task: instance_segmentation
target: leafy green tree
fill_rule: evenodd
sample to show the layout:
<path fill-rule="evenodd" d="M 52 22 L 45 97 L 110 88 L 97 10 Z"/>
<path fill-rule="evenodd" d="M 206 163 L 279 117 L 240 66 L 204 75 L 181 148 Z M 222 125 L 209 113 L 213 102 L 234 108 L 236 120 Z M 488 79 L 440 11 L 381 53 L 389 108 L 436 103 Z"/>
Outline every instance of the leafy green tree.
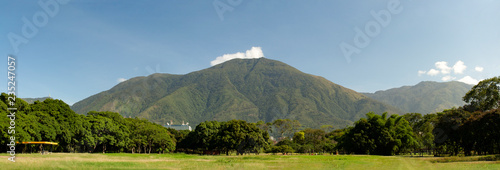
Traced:
<path fill-rule="evenodd" d="M 438 117 L 437 114 L 428 114 L 422 117 L 424 118 L 419 122 L 415 128 L 414 132 L 420 144 L 420 147 L 426 150 L 431 154 L 430 151 L 431 153 L 432 148 L 434 148 L 434 140 L 435 138 L 433 132 L 434 128 L 438 121 Z"/>
<path fill-rule="evenodd" d="M 426 150 L 429 151 L 434 145 L 434 136 L 432 132 L 434 128 L 434 124 L 438 123 L 437 122 L 437 115 L 435 114 L 428 114 L 423 116 L 419 113 L 408 113 L 404 115 L 403 114 L 403 118 L 407 120 L 412 128 L 415 139 L 418 143 L 415 147 L 414 149 L 418 151 Z"/>
<path fill-rule="evenodd" d="M 287 138 L 293 137 L 290 135 L 293 135 L 301 126 L 300 122 L 298 120 L 282 119 L 278 119 L 274 121 L 273 121 L 272 125 L 273 125 L 279 134 L 281 138 L 282 138 L 289 137 Z"/>
<path fill-rule="evenodd" d="M 37 101 L 33 104 L 30 105 L 28 112 L 41 112 L 50 114 L 50 117 L 53 117 L 57 123 L 60 127 L 60 128 L 57 134 L 56 141 L 60 144 L 57 146 L 66 146 L 64 147 L 60 147 L 61 151 L 76 151 L 76 149 L 79 149 L 82 144 L 80 140 L 84 133 L 88 133 L 83 126 L 83 121 L 81 116 L 72 111 L 69 105 L 60 100 L 56 100 L 49 98 L 42 101 L 44 102 Z"/>
<path fill-rule="evenodd" d="M 172 136 L 169 131 L 165 128 L 158 125 L 156 126 L 152 127 L 156 129 L 156 133 L 154 133 L 152 143 L 156 149 L 159 153 L 170 152 L 174 151 L 176 146 L 176 142 L 174 137 L 173 139 Z"/>
<path fill-rule="evenodd" d="M 480 112 L 475 113 L 468 118 L 459 128 L 461 137 L 461 146 L 463 147 L 465 155 L 472 155 L 473 151 L 477 154 L 496 154 L 500 153 L 500 109 L 497 109 L 482 113 Z"/>
<path fill-rule="evenodd" d="M 283 153 L 281 154 L 286 155 L 290 153 L 294 153 L 296 151 L 293 148 L 287 145 L 281 145 L 277 146 L 273 146 L 272 151 L 274 153 Z"/>
<path fill-rule="evenodd" d="M 413 148 L 416 143 L 415 139 L 413 137 L 413 131 L 408 122 L 403 117 L 396 115 L 392 115 L 387 119 L 387 113 L 385 113 L 381 116 L 370 112 L 367 115 L 367 119 L 363 118 L 356 122 L 354 127 L 348 129 L 347 133 L 341 138 L 341 144 L 339 144 L 344 150 L 358 154 L 390 155 L 392 155 L 408 151 L 409 148 Z"/>
<path fill-rule="evenodd" d="M 338 153 L 339 150 L 342 151 L 342 148 L 340 142 L 345 134 L 348 130 L 349 129 L 336 129 L 326 134 L 326 136 L 331 142 L 330 146 L 325 146 L 327 147 L 327 151 L 333 154 L 333 152 Z M 332 147 L 334 148 L 329 148 Z"/>
<path fill-rule="evenodd" d="M 205 121 L 196 126 L 195 130 L 191 133 L 193 134 L 192 140 L 196 140 L 195 141 L 192 149 L 197 149 L 199 148 L 203 150 L 207 150 L 224 149 L 219 146 L 219 138 L 218 134 L 221 129 L 221 125 L 225 124 L 217 121 Z"/>
<path fill-rule="evenodd" d="M 265 122 L 261 120 L 256 123 L 254 124 L 262 130 L 268 132 L 270 135 L 273 131 L 272 130 L 272 123 L 270 122 L 265 123 Z"/>
<path fill-rule="evenodd" d="M 493 109 L 497 109 L 500 105 L 500 76 L 484 80 L 480 82 L 471 89 L 462 99 L 468 104 L 464 107 L 470 112 L 477 111 L 485 111 Z"/>
<path fill-rule="evenodd" d="M 467 111 L 459 108 L 459 109 L 454 108 L 452 109 L 444 110 L 443 112 L 437 113 L 438 117 L 439 117 L 434 129 L 433 130 L 434 140 L 436 155 L 449 154 L 454 155 L 458 155 L 461 150 L 460 141 L 460 133 L 459 128 L 461 124 L 469 118 L 471 114 Z"/>
<path fill-rule="evenodd" d="M 300 132 L 296 132 L 293 137 L 293 141 L 298 144 L 303 145 L 301 144 L 305 144 L 306 140 L 305 142 L 305 133 L 302 131 L 298 131 Z"/>
<path fill-rule="evenodd" d="M 260 129 L 254 124 L 241 120 L 230 120 L 232 121 L 225 122 L 222 126 L 221 131 L 219 131 L 220 140 L 219 144 L 227 153 L 231 150 L 236 150 L 238 154 L 247 153 L 251 151 L 258 152 L 259 149 L 267 146 L 269 137 L 268 133 Z"/>
<path fill-rule="evenodd" d="M 190 145 L 185 143 L 184 141 L 188 136 L 190 132 L 189 130 L 176 130 L 172 128 L 167 128 L 168 132 L 173 136 L 176 142 L 176 148 L 175 148 L 177 151 L 182 150 L 189 148 Z"/>
<path fill-rule="evenodd" d="M 108 112 L 88 112 L 87 119 L 91 125 L 91 129 L 93 140 L 91 145 L 94 151 L 98 146 L 102 146 L 102 151 L 104 154 L 109 147 L 114 151 L 119 151 L 118 152 L 122 151 L 126 147 L 126 143 L 129 136 L 129 132 L 127 126 L 124 124 L 120 124 L 120 122 L 124 122 L 122 117 L 118 113 Z M 117 120 L 121 118 L 123 120 Z"/>
<path fill-rule="evenodd" d="M 308 128 L 304 130 L 303 129 L 304 135 L 304 139 L 305 143 L 313 145 L 312 152 L 319 152 L 323 151 L 323 147 L 326 142 L 327 144 L 327 138 L 325 137 L 326 133 L 323 130 L 319 129 L 312 129 Z"/>

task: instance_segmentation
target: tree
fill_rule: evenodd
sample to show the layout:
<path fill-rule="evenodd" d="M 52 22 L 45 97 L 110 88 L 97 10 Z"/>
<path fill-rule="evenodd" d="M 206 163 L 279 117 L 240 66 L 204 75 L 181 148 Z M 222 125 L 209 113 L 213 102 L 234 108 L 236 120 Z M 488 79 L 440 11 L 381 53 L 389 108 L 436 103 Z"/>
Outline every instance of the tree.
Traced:
<path fill-rule="evenodd" d="M 287 145 L 280 145 L 278 146 L 273 146 L 272 148 L 272 152 L 275 153 L 282 153 L 283 155 L 287 155 L 288 153 L 292 153 L 296 151 L 291 147 Z"/>
<path fill-rule="evenodd" d="M 296 132 L 293 137 L 293 141 L 298 144 L 303 145 L 301 144 L 305 144 L 306 140 L 305 142 L 305 135 L 304 131 L 299 131 L 301 132 Z"/>
<path fill-rule="evenodd" d="M 222 149 L 219 145 L 219 137 L 218 135 L 220 130 L 223 123 L 216 121 L 205 121 L 196 126 L 195 130 L 192 133 L 193 138 L 195 145 L 193 145 L 191 149 L 196 149 L 209 150 Z"/>
<path fill-rule="evenodd" d="M 300 127 L 301 125 L 299 121 L 297 120 L 283 119 L 278 119 L 274 121 L 273 121 L 272 125 L 274 125 L 280 135 L 281 138 L 289 137 L 287 138 L 293 137 L 290 135 L 293 135 L 295 131 L 297 131 Z"/>
<path fill-rule="evenodd" d="M 167 128 L 168 132 L 173 136 L 176 142 L 176 151 L 184 150 L 189 148 L 190 146 L 189 142 L 190 143 L 191 141 L 189 140 L 191 139 L 187 139 L 190 131 L 188 130 L 176 130 L 172 128 Z M 183 141 L 186 140 L 188 141 Z"/>
<path fill-rule="evenodd" d="M 31 113 L 36 112 L 41 112 L 50 114 L 50 117 L 54 118 L 57 123 L 60 127 L 60 132 L 57 133 L 57 138 L 56 142 L 60 144 L 56 147 L 63 151 L 76 151 L 77 149 L 81 149 L 82 144 L 80 140 L 84 133 L 89 133 L 83 127 L 83 121 L 81 116 L 77 114 L 71 109 L 69 105 L 60 100 L 56 100 L 49 98 L 42 101 L 44 102 L 35 101 L 35 103 L 30 105 L 29 109 L 27 111 Z"/>
<path fill-rule="evenodd" d="M 382 117 L 371 112 L 367 114 L 367 119 L 363 118 L 356 122 L 354 127 L 348 129 L 347 133 L 341 138 L 341 143 L 339 144 L 344 150 L 358 154 L 390 155 L 406 152 L 409 148 L 413 148 L 416 143 L 415 139 L 413 137 L 413 131 L 408 122 L 403 117 L 396 115 L 392 115 L 387 119 L 387 113 L 382 114 Z"/>
<path fill-rule="evenodd" d="M 256 123 L 254 124 L 262 130 L 268 132 L 268 133 L 272 133 L 272 124 L 271 122 L 265 123 L 265 122 L 261 120 Z"/>
<path fill-rule="evenodd" d="M 432 133 L 434 126 L 437 122 L 437 115 L 435 114 L 428 114 L 423 116 L 419 113 L 408 113 L 404 115 L 403 114 L 403 118 L 407 120 L 412 128 L 415 139 L 416 140 L 418 144 L 417 145 L 416 144 L 414 149 L 422 151 L 423 149 L 428 150 L 430 150 L 433 146 L 434 140 L 434 136 Z"/>
<path fill-rule="evenodd" d="M 102 146 L 102 151 L 104 154 L 109 147 L 113 151 L 117 152 L 122 151 L 125 146 L 130 133 L 127 126 L 125 124 L 121 124 L 120 122 L 124 123 L 124 119 L 117 113 L 111 112 L 89 112 L 87 118 L 87 119 L 91 125 L 92 138 L 93 140 L 91 144 L 93 150 L 97 149 L 98 146 Z"/>
<path fill-rule="evenodd" d="M 232 121 L 225 122 L 222 127 L 219 133 L 220 139 L 220 147 L 225 148 L 226 154 L 231 150 L 236 150 L 238 154 L 242 154 L 248 152 L 253 151 L 257 152 L 259 149 L 268 145 L 267 140 L 269 137 L 268 133 L 260 129 L 254 124 L 241 120 L 230 120 Z"/>
<path fill-rule="evenodd" d="M 495 154 L 500 153 L 500 109 L 497 109 L 482 113 L 477 112 L 470 116 L 459 128 L 461 136 L 461 146 L 463 147 L 465 155 L 472 155 L 472 150 L 477 154 Z"/>
<path fill-rule="evenodd" d="M 500 105 L 500 76 L 484 80 L 480 82 L 471 89 L 463 98 L 463 99 L 467 104 L 465 107 L 467 111 L 471 112 L 476 111 L 485 111 L 493 109 L 497 109 Z"/>
<path fill-rule="evenodd" d="M 469 118 L 471 114 L 467 111 L 463 109 L 459 108 L 460 109 L 452 108 L 454 109 L 449 109 L 437 114 L 439 118 L 433 130 L 434 139 L 434 143 L 436 147 L 436 155 L 446 154 L 457 155 L 461 150 L 460 143 L 461 139 L 459 128 L 461 124 Z"/>
<path fill-rule="evenodd" d="M 325 136 L 326 133 L 322 130 L 320 129 L 312 129 L 308 128 L 302 131 L 303 133 L 304 131 L 304 142 L 313 146 L 312 151 L 313 152 L 319 152 L 323 151 L 323 145 L 328 142 Z"/>
<path fill-rule="evenodd" d="M 156 132 L 153 134 L 153 138 L 152 145 L 154 145 L 154 147 L 159 153 L 170 152 L 174 151 L 176 147 L 176 145 L 175 138 L 172 138 L 171 135 L 167 129 L 158 125 L 153 125 L 152 129 L 153 128 L 154 128 Z"/>

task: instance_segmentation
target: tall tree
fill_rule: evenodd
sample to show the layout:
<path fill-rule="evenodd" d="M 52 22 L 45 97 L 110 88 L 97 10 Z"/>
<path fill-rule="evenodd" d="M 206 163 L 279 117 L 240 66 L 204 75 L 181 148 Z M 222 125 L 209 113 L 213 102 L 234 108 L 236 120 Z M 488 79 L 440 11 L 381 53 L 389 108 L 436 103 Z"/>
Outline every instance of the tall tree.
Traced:
<path fill-rule="evenodd" d="M 493 109 L 497 109 L 500 105 L 500 76 L 484 80 L 480 82 L 471 89 L 462 99 L 468 104 L 464 107 L 470 112 L 477 111 L 485 111 Z"/>

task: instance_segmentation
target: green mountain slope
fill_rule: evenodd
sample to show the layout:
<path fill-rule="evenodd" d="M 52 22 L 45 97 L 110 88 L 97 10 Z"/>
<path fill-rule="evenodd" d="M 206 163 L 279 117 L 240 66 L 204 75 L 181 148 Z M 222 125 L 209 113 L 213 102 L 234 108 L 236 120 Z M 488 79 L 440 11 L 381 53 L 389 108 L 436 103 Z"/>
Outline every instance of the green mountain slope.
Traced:
<path fill-rule="evenodd" d="M 437 112 L 454 107 L 462 106 L 466 103 L 462 102 L 462 97 L 473 87 L 470 85 L 456 81 L 448 82 L 442 82 L 444 83 L 425 81 L 427 82 L 422 82 L 414 86 L 404 86 L 399 88 L 395 88 L 383 91 L 378 91 L 374 93 L 362 93 L 367 96 L 379 101 L 392 105 L 406 112 L 418 113 L 422 113 L 424 114 Z"/>
<path fill-rule="evenodd" d="M 276 119 L 296 119 L 308 127 L 317 127 L 327 124 L 337 127 L 343 127 L 362 117 L 368 112 L 373 111 L 377 113 L 388 112 L 394 114 L 399 114 L 403 112 L 393 107 L 379 102 L 354 91 L 333 83 L 321 77 L 304 73 L 284 63 L 269 59 L 261 58 L 259 59 L 236 59 L 199 71 L 184 75 L 154 74 L 147 77 L 137 77 L 121 83 L 109 90 L 95 95 L 76 103 L 72 107 L 77 113 L 84 114 L 92 110 L 118 112 L 125 116 L 140 117 L 162 124 L 172 121 L 177 122 L 186 121 L 194 125 L 207 120 L 214 120 L 225 121 L 233 119 L 241 119 L 252 122 L 261 121 L 270 122 Z"/>

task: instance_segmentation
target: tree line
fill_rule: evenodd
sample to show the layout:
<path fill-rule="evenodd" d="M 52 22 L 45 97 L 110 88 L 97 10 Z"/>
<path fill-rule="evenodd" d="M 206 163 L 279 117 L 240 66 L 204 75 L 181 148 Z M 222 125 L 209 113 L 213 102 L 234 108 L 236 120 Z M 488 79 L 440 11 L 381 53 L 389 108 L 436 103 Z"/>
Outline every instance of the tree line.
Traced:
<path fill-rule="evenodd" d="M 85 115 L 76 114 L 67 104 L 60 100 L 47 99 L 42 102 L 37 101 L 32 104 L 30 104 L 17 97 L 14 108 L 17 108 L 15 123 L 15 141 L 19 142 L 36 141 L 44 141 L 57 142 L 58 144 L 51 149 L 56 152 L 115 152 L 148 153 L 155 152 L 159 153 L 170 152 L 174 150 L 176 142 L 174 137 L 168 129 L 156 124 L 143 119 L 133 118 L 124 118 L 117 113 L 111 112 L 98 112 L 92 111 Z M 0 142 L 5 144 L 9 142 L 10 135 L 7 130 L 11 120 L 6 116 L 10 111 L 7 110 L 8 99 L 9 95 L 2 93 L 0 97 L 0 113 L 5 116 L 0 117 L 0 123 L 1 133 Z M 18 144 L 16 147 L 16 152 L 29 152 L 35 150 L 41 150 L 42 145 L 24 145 Z M 6 152 L 8 147 L 0 147 L 0 151 Z"/>
<path fill-rule="evenodd" d="M 120 114 L 112 112 L 100 112 L 92 111 L 85 115 L 80 115 L 73 112 L 67 104 L 60 100 L 47 99 L 42 102 L 37 101 L 33 104 L 29 104 L 20 99 L 16 99 L 16 141 L 48 141 L 60 143 L 53 150 L 60 152 L 100 152 L 104 153 L 113 152 L 148 153 L 182 152 L 204 154 L 242 154 L 267 152 L 272 153 L 326 153 L 390 155 L 413 153 L 426 153 L 438 156 L 457 155 L 473 155 L 500 154 L 500 76 L 482 81 L 472 88 L 462 99 L 468 104 L 461 107 L 445 110 L 441 112 L 432 114 L 408 113 L 404 115 L 395 115 L 368 113 L 350 127 L 335 130 L 329 125 L 323 126 L 319 129 L 303 128 L 298 120 L 280 119 L 266 123 L 261 121 L 254 123 L 238 120 L 233 120 L 225 122 L 213 121 L 206 121 L 199 124 L 193 131 L 169 129 L 143 119 L 135 118 L 123 118 Z M 7 132 L 10 120 L 7 116 L 8 95 L 3 92 L 0 98 L 0 110 L 4 116 L 0 118 L 1 137 L 0 142 L 8 144 L 10 136 Z M 17 152 L 27 152 L 40 146 L 32 145 L 17 145 Z M 1 149 L 4 153 L 8 148 L 4 145 Z"/>
<path fill-rule="evenodd" d="M 390 155 L 414 153 L 426 154 L 433 154 L 437 156 L 458 155 L 470 155 L 500 154 L 500 77 L 495 77 L 479 82 L 462 98 L 467 104 L 461 107 L 448 109 L 441 112 L 432 114 L 408 113 L 404 115 L 389 115 L 385 113 L 378 115 L 371 112 L 366 114 L 366 118 L 362 118 L 354 123 L 354 126 L 342 129 L 332 130 L 331 126 L 324 126 L 320 129 L 301 128 L 300 122 L 287 119 L 280 119 L 267 123 L 261 121 L 254 124 L 249 123 L 260 128 L 265 133 L 273 134 L 275 140 L 268 140 L 269 146 L 264 143 L 245 151 L 279 153 L 330 153 L 359 154 Z M 222 139 L 220 131 L 226 131 L 218 124 L 224 124 L 224 122 L 211 121 L 202 123 L 192 132 L 187 134 L 189 141 L 196 141 L 188 145 L 178 144 L 179 151 L 189 151 L 218 150 L 226 147 L 220 144 Z M 238 150 L 234 146 L 232 150 Z"/>

